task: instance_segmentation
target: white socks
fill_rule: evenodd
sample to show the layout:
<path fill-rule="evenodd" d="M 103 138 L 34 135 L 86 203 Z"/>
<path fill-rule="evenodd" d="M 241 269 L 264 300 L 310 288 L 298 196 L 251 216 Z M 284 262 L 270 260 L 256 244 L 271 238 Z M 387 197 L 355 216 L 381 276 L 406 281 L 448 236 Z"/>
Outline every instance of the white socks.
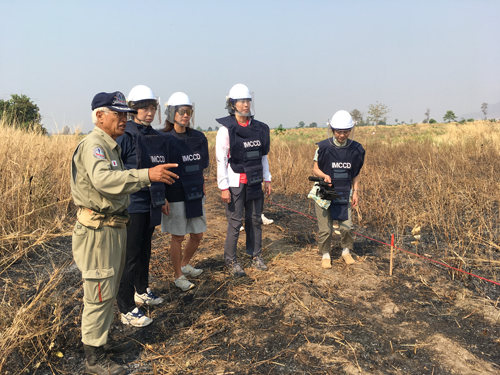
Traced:
<path fill-rule="evenodd" d="M 347 248 L 344 248 L 342 252 L 342 255 L 349 254 L 350 252 L 351 251 Z"/>
<path fill-rule="evenodd" d="M 330 257 L 330 254 L 329 253 L 325 253 L 324 255 L 323 253 L 323 259 L 328 259 L 329 261 Z"/>

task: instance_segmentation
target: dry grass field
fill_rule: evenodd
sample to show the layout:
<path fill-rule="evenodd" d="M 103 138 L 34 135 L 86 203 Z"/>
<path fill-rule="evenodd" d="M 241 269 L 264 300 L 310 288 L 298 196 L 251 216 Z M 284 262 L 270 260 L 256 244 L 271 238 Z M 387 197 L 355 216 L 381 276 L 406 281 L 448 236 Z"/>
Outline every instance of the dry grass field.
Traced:
<path fill-rule="evenodd" d="M 4 269 L 38 245 L 61 233 L 66 223 L 66 217 L 72 204 L 70 197 L 69 172 L 71 156 L 78 142 L 78 136 L 44 136 L 36 132 L 25 132 L 0 122 L 0 130 L 2 134 L 2 141 L 0 145 L 0 187 L 1 195 L 0 216 L 0 267 Z"/>
<path fill-rule="evenodd" d="M 357 236 L 355 247 L 358 263 L 351 268 L 336 259 L 331 270 L 322 270 L 315 249 L 315 221 L 268 204 L 265 212 L 276 224 L 265 228 L 263 244 L 270 270 L 265 273 L 249 270 L 249 279 L 233 281 L 224 270 L 222 252 L 225 235 L 225 219 L 215 183 L 215 132 L 207 133 L 212 152 L 208 180 L 207 215 L 209 228 L 194 262 L 206 270 L 193 290 L 184 294 L 175 289 L 168 251 L 169 235 L 155 232 L 151 287 L 166 298 L 165 305 L 147 311 L 155 322 L 146 329 L 125 328 L 116 319 L 111 334 L 137 340 L 138 352 L 115 359 L 127 363 L 132 374 L 289 374 L 365 374 L 495 374 L 500 370 L 499 288 L 398 252 L 393 277 L 388 276 L 387 248 Z M 386 241 L 394 233 L 397 245 L 498 282 L 499 234 L 500 128 L 489 122 L 368 127 L 356 129 L 356 138 L 366 148 L 366 160 L 362 175 L 362 202 L 354 215 L 355 231 Z M 47 136 L 20 132 L 0 123 L 4 139 L 0 156 L 1 207 L 0 328 L 0 373 L 68 374 L 81 372 L 83 356 L 79 333 L 82 300 L 81 276 L 72 261 L 70 232 L 75 219 L 69 188 L 70 157 L 79 139 L 75 136 Z M 307 196 L 315 143 L 327 137 L 324 129 L 291 129 L 280 135 L 272 133 L 270 160 L 274 192 L 269 200 L 311 215 L 314 209 Z M 420 225 L 422 237 L 416 243 L 410 231 Z M 337 259 L 340 250 L 336 244 L 331 253 Z"/>

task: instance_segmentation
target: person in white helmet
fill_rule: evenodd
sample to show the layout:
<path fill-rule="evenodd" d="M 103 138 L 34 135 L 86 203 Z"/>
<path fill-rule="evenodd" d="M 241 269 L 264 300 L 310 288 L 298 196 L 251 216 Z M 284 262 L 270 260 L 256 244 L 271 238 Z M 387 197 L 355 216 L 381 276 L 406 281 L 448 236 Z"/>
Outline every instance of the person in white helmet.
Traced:
<path fill-rule="evenodd" d="M 149 269 L 151 253 L 151 241 L 155 227 L 161 223 L 161 207 L 164 203 L 165 184 L 153 184 L 149 187 L 144 188 L 131 195 L 131 200 L 128 210 L 131 217 L 131 223 L 127 230 L 126 260 L 117 298 L 118 307 L 121 313 L 122 324 L 143 327 L 151 324 L 152 319 L 147 317 L 135 304 L 157 305 L 163 302 L 163 298 L 155 295 L 149 287 Z M 139 85 L 132 88 L 127 99 L 127 105 L 137 111 L 127 123 L 124 135 L 118 138 L 117 142 L 121 149 L 121 157 L 126 169 L 144 168 L 150 166 L 166 163 L 168 155 L 168 140 L 159 132 L 152 128 L 151 124 L 154 120 L 158 104 L 157 100 L 150 87 Z"/>
<path fill-rule="evenodd" d="M 203 171 L 209 164 L 208 142 L 206 136 L 193 128 L 193 105 L 189 97 L 185 93 L 177 92 L 169 97 L 165 111 L 166 119 L 163 133 L 171 138 L 169 160 L 175 160 L 179 166 L 173 173 L 180 175 L 173 185 L 166 187 L 165 204 L 162 210 L 162 231 L 171 233 L 170 254 L 174 271 L 175 285 L 184 292 L 196 286 L 187 278 L 198 277 L 203 271 L 190 265 L 192 257 L 198 248 L 204 233 L 207 229 L 205 207 L 205 191 Z M 182 243 L 187 234 L 190 234 L 182 254 Z"/>
<path fill-rule="evenodd" d="M 271 195 L 271 177 L 267 155 L 270 147 L 269 127 L 265 124 L 254 119 L 254 114 L 252 96 L 246 85 L 236 84 L 231 89 L 226 101 L 226 108 L 229 112 L 229 116 L 217 119 L 222 126 L 218 131 L 216 140 L 217 178 L 222 200 L 225 204 L 226 215 L 228 222 L 224 252 L 225 262 L 231 273 L 236 277 L 247 276 L 237 258 L 237 243 L 243 219 L 245 219 L 246 243 L 246 253 L 252 257 L 252 265 L 259 270 L 266 270 L 267 268 L 261 255 L 263 195 L 262 186 L 263 182 L 266 195 Z"/>
<path fill-rule="evenodd" d="M 321 199 L 318 195 L 319 186 L 316 182 L 308 196 L 315 201 L 315 208 L 319 229 L 318 237 L 319 251 L 323 254 L 322 263 L 322 268 L 331 268 L 330 250 L 333 233 L 333 221 L 338 220 L 341 236 L 342 256 L 347 265 L 356 263 L 349 252 L 353 249 L 354 239 L 352 223 L 351 207 L 357 206 L 359 199 L 359 175 L 364 163 L 365 151 L 360 143 L 353 140 L 355 123 L 348 111 L 340 110 L 335 113 L 328 125 L 328 138 L 318 143 L 318 148 L 314 157 L 313 173 L 328 183 L 332 184 L 339 197 L 332 200 Z M 331 137 L 330 131 L 334 133 Z"/>

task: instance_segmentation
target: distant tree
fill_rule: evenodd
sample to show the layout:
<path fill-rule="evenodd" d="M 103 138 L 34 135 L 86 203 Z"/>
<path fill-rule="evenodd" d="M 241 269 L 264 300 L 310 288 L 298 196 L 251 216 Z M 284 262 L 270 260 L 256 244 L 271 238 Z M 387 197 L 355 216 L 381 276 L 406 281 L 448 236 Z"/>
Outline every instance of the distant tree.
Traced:
<path fill-rule="evenodd" d="M 483 102 L 481 108 L 482 111 L 485 117 L 485 121 L 487 119 L 488 105 L 486 102 Z"/>
<path fill-rule="evenodd" d="M 317 128 L 317 123 L 316 122 L 312 122 L 309 126 L 309 128 Z"/>
<path fill-rule="evenodd" d="M 212 127 L 209 127 L 207 131 L 209 131 L 209 132 L 213 131 Z"/>
<path fill-rule="evenodd" d="M 362 125 L 363 123 L 363 119 L 364 113 L 363 113 L 357 109 L 355 109 L 350 112 L 350 113 L 353 119 L 356 123 L 358 125 Z"/>
<path fill-rule="evenodd" d="M 28 96 L 12 94 L 10 99 L 6 101 L 0 99 L 0 118 L 4 120 L 7 125 L 16 125 L 25 130 L 32 129 L 39 129 L 45 134 L 47 133 L 41 124 L 41 117 L 38 106 L 32 102 L 32 101 Z"/>
<path fill-rule="evenodd" d="M 203 132 L 203 129 L 199 126 L 195 129 L 201 132 Z"/>
<path fill-rule="evenodd" d="M 395 119 L 395 123 L 397 124 L 398 123 L 398 119 Z"/>
<path fill-rule="evenodd" d="M 377 102 L 374 104 L 370 104 L 369 106 L 367 120 L 375 125 L 377 125 L 380 120 L 382 120 L 386 122 L 387 120 L 386 114 L 390 113 L 390 109 L 385 105 Z"/>
<path fill-rule="evenodd" d="M 215 131 L 218 131 L 219 129 L 219 127 L 217 126 L 215 126 Z"/>
<path fill-rule="evenodd" d="M 282 124 L 280 124 L 278 128 L 274 129 L 275 135 L 279 135 L 286 132 L 287 129 L 283 128 Z"/>
<path fill-rule="evenodd" d="M 304 121 L 300 121 L 298 124 L 297 128 L 304 128 L 305 124 L 305 123 Z"/>
<path fill-rule="evenodd" d="M 71 133 L 71 131 L 69 127 L 68 126 L 64 126 L 61 132 L 62 135 L 70 135 Z"/>
<path fill-rule="evenodd" d="M 388 124 L 384 121 L 380 121 L 376 124 L 379 125 L 386 125 Z"/>
<path fill-rule="evenodd" d="M 421 122 L 425 124 L 429 122 L 427 121 L 429 120 L 425 119 Z"/>
<path fill-rule="evenodd" d="M 470 118 L 466 120 L 468 121 L 466 122 L 473 122 L 476 120 L 472 118 Z"/>
<path fill-rule="evenodd" d="M 437 123 L 438 122 L 434 119 L 430 119 L 429 122 L 431 124 Z"/>
<path fill-rule="evenodd" d="M 429 121 L 431 109 L 429 108 L 428 107 L 425 113 L 425 122 L 423 123 L 428 123 Z"/>
<path fill-rule="evenodd" d="M 443 119 L 445 122 L 456 121 L 456 116 L 453 111 L 449 110 L 448 110 L 444 116 Z"/>

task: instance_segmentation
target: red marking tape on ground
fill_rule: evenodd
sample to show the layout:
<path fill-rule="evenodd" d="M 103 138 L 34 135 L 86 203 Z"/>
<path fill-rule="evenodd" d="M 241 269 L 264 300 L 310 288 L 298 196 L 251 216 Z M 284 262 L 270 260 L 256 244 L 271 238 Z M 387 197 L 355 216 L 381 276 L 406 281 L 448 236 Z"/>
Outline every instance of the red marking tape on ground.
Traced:
<path fill-rule="evenodd" d="M 468 272 L 454 267 L 441 262 L 426 257 L 412 252 L 398 247 L 394 245 L 394 248 L 415 256 L 419 257 L 423 259 L 457 271 L 493 284 L 500 286 L 500 283 Z M 318 220 L 313 217 L 303 213 L 278 204 L 267 200 L 265 201 L 269 203 L 280 207 L 293 212 L 304 216 L 314 220 Z M 387 243 L 361 234 L 356 232 L 352 232 L 355 234 L 373 241 L 388 246 L 392 246 Z"/>

